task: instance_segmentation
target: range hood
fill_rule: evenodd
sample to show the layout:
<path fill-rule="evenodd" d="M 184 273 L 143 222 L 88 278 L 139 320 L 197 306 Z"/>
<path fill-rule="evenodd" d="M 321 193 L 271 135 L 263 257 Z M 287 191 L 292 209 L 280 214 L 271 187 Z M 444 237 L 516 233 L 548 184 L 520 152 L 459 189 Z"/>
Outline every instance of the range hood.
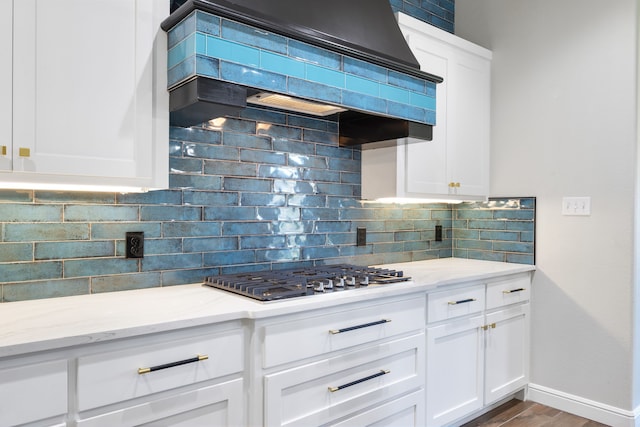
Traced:
<path fill-rule="evenodd" d="M 252 103 L 272 98 L 278 101 L 276 108 L 339 118 L 340 145 L 347 146 L 407 137 L 430 140 L 435 119 L 435 84 L 442 82 L 442 78 L 423 71 L 403 37 L 388 0 L 327 0 L 310 2 L 297 0 L 188 0 L 178 7 L 179 0 L 173 0 L 174 11 L 161 25 L 169 34 L 169 78 L 171 125 L 191 126 L 225 115 L 232 115 Z M 285 107 L 292 101 L 296 106 Z"/>

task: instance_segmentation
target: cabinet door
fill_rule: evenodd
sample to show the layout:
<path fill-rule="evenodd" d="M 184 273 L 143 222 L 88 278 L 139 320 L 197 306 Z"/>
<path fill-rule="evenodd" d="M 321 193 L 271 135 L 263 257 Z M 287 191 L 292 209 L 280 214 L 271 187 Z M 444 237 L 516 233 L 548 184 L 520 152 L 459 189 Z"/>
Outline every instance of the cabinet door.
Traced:
<path fill-rule="evenodd" d="M 466 196 L 473 199 L 483 199 L 489 192 L 490 94 L 490 51 L 419 21 L 401 14 L 399 18 L 400 26 L 412 50 L 423 70 L 443 77 L 444 81 L 436 86 L 436 124 L 433 129 L 433 140 L 406 144 L 404 151 L 405 173 L 407 196 L 429 193 L 433 196 L 443 195 L 452 198 Z"/>
<path fill-rule="evenodd" d="M 427 426 L 431 427 L 440 426 L 450 426 L 452 422 L 483 407 L 483 369 L 484 365 L 483 334 L 482 328 L 484 316 L 478 315 L 427 328 L 426 396 L 427 402 Z"/>
<path fill-rule="evenodd" d="M 529 304 L 525 303 L 486 315 L 486 324 L 490 326 L 485 333 L 486 363 L 485 386 L 485 404 L 490 404 L 522 388 L 528 383 L 529 349 Z"/>
<path fill-rule="evenodd" d="M 13 0 L 0 0 L 0 9 L 3 11 L 0 14 L 0 54 L 3 59 L 3 66 L 0 67 L 0 170 L 12 170 L 11 159 L 12 135 L 12 74 L 11 59 L 13 55 L 13 31 L 12 27 L 13 9 Z"/>
<path fill-rule="evenodd" d="M 159 9 L 168 8 L 168 3 L 151 0 L 22 0 L 14 3 L 14 49 L 21 55 L 14 55 L 14 118 L 14 171 L 55 175 L 64 183 L 105 184 L 104 178 L 112 179 L 109 183 L 116 185 L 151 184 L 154 171 L 154 139 L 157 125 L 154 114 L 156 76 L 154 72 L 154 41 L 161 31 L 158 27 Z"/>
<path fill-rule="evenodd" d="M 442 43 L 438 43 L 417 34 L 409 34 L 407 40 L 414 54 L 424 70 L 443 77 L 444 81 L 436 86 L 436 124 L 433 128 L 433 141 L 423 141 L 406 138 L 401 146 L 403 154 L 399 157 L 405 166 L 404 185 L 407 196 L 429 194 L 446 195 L 449 191 L 448 183 L 451 181 L 447 171 L 447 166 L 449 162 L 448 147 L 448 105 L 450 85 L 449 76 L 449 58 L 451 54 L 451 49 Z"/>
<path fill-rule="evenodd" d="M 487 59 L 460 49 L 453 51 L 448 63 L 448 76 L 450 83 L 447 87 L 447 134 L 448 156 L 447 160 L 449 180 L 460 184 L 453 189 L 457 194 L 473 196 L 487 196 L 489 191 L 490 89 L 490 63 Z"/>

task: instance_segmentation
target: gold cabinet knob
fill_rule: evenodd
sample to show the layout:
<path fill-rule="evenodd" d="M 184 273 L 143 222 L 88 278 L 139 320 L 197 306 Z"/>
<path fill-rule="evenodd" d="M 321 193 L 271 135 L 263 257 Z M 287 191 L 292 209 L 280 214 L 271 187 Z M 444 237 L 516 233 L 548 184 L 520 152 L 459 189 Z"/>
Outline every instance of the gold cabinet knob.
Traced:
<path fill-rule="evenodd" d="M 30 157 L 30 150 L 29 148 L 21 147 L 19 149 L 19 156 L 22 157 L 26 157 L 26 158 Z"/>

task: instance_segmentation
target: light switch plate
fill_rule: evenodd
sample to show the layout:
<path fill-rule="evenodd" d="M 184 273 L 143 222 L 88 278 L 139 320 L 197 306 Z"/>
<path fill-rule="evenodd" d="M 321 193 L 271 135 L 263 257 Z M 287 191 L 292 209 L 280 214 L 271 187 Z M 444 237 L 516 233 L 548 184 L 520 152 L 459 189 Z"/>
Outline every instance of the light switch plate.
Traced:
<path fill-rule="evenodd" d="M 591 214 L 591 197 L 563 197 L 562 202 L 562 215 L 577 216 L 587 216 Z"/>

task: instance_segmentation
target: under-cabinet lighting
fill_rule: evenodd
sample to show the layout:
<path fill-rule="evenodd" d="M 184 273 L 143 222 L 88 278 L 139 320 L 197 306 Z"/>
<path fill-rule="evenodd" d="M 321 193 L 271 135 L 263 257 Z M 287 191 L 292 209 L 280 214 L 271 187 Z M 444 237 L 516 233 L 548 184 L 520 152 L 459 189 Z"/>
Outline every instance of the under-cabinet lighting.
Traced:
<path fill-rule="evenodd" d="M 0 189 L 21 190 L 37 190 L 60 191 L 93 192 L 104 192 L 127 193 L 141 193 L 150 191 L 151 189 L 147 188 L 130 186 L 124 186 L 104 185 L 106 186 L 96 185 L 68 184 L 34 183 L 9 182 L 2 182 L 0 185 Z"/>
<path fill-rule="evenodd" d="M 392 197 L 388 198 L 381 198 L 373 200 L 365 200 L 364 202 L 374 203 L 395 204 L 416 204 L 439 203 L 456 204 L 463 203 L 465 200 L 451 199 L 430 199 L 408 198 L 403 198 Z"/>
<path fill-rule="evenodd" d="M 284 95 L 264 92 L 246 98 L 248 103 L 276 108 L 288 110 L 319 116 L 327 116 L 336 113 L 346 111 L 346 109 L 328 104 L 305 100 Z"/>

